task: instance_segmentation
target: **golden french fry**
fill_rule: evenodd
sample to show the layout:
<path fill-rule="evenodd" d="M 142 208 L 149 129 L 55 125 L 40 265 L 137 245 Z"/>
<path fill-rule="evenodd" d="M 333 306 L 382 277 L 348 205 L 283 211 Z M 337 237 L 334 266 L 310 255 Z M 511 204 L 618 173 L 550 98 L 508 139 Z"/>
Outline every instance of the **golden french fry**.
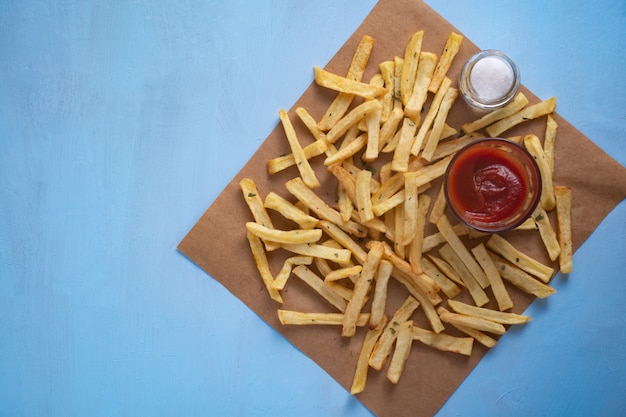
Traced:
<path fill-rule="evenodd" d="M 473 132 L 456 139 L 448 140 L 444 142 L 440 142 L 434 152 L 431 160 L 438 160 L 442 158 L 450 155 L 456 152 L 465 146 L 479 139 L 484 138 L 484 134 Z"/>
<path fill-rule="evenodd" d="M 428 90 L 433 93 L 437 92 L 453 61 L 460 48 L 463 38 L 464 37 L 454 32 L 449 35 L 439 60 L 436 67 Z"/>
<path fill-rule="evenodd" d="M 344 231 L 341 228 L 331 221 L 322 220 L 319 224 L 322 230 L 343 247 L 347 249 L 354 257 L 357 262 L 364 265 L 367 255 L 364 249 Z"/>
<path fill-rule="evenodd" d="M 499 109 L 494 110 L 486 114 L 479 119 L 473 122 L 464 124 L 462 127 L 462 131 L 467 134 L 481 129 L 518 112 L 524 108 L 528 104 L 528 100 L 522 92 L 519 92 L 509 104 Z"/>
<path fill-rule="evenodd" d="M 380 125 L 382 113 L 382 106 L 379 110 L 369 113 L 365 118 L 367 130 L 367 142 L 366 149 L 362 157 L 363 161 L 372 161 L 376 160 L 379 154 L 380 146 L 380 133 L 381 127 Z"/>
<path fill-rule="evenodd" d="M 417 208 L 415 210 L 415 222 L 416 224 L 412 239 L 409 248 L 408 259 L 414 271 L 422 271 L 422 260 L 423 254 L 422 250 L 426 223 L 426 218 L 432 197 L 426 194 L 420 194 L 417 198 L 418 202 Z M 406 215 L 407 208 L 405 204 L 405 217 Z"/>
<path fill-rule="evenodd" d="M 419 327 L 414 325 L 413 328 L 413 339 L 419 341 L 424 344 L 435 348 L 439 350 L 457 353 L 468 356 L 471 356 L 474 338 L 469 337 L 457 337 L 442 333 L 436 333 Z"/>
<path fill-rule="evenodd" d="M 404 60 L 402 57 L 395 56 L 394 59 L 394 96 L 393 94 L 394 102 L 394 108 L 398 108 L 402 109 L 403 107 L 401 96 L 401 83 Z"/>
<path fill-rule="evenodd" d="M 436 54 L 422 51 L 420 54 L 416 77 L 411 96 L 405 106 L 404 110 L 404 114 L 412 119 L 417 124 L 419 124 L 420 113 L 427 98 L 428 90 L 435 68 L 437 60 Z"/>
<path fill-rule="evenodd" d="M 414 136 L 418 126 L 409 118 L 404 117 L 398 142 L 396 146 L 392 160 L 392 170 L 399 172 L 405 172 L 408 170 L 408 166 L 410 155 L 410 151 L 413 144 Z"/>
<path fill-rule="evenodd" d="M 352 253 L 346 249 L 339 249 L 317 244 L 306 243 L 304 244 L 281 244 L 280 246 L 286 250 L 294 253 L 302 255 L 322 258 L 341 264 L 349 264 Z"/>
<path fill-rule="evenodd" d="M 394 97 L 393 99 L 395 83 L 395 66 L 394 61 L 388 60 L 379 64 L 380 73 L 383 78 L 386 91 L 382 100 L 382 105 L 381 120 L 383 123 L 387 121 L 394 107 Z"/>
<path fill-rule="evenodd" d="M 271 288 L 277 290 L 283 290 L 291 274 L 293 267 L 299 265 L 309 265 L 313 262 L 313 258 L 309 256 L 295 256 L 289 258 L 285 260 L 281 269 L 274 279 L 271 284 Z"/>
<path fill-rule="evenodd" d="M 501 324 L 481 317 L 465 315 L 465 314 L 452 313 L 443 308 L 439 307 L 437 310 L 440 316 L 442 321 L 451 324 L 461 325 L 472 328 L 476 330 L 488 332 L 494 334 L 500 335 L 504 334 L 506 330 L 504 326 Z"/>
<path fill-rule="evenodd" d="M 382 369 L 397 337 L 398 331 L 401 323 L 408 320 L 414 312 L 419 307 L 419 302 L 409 295 L 399 309 L 395 312 L 377 341 L 368 360 L 369 366 L 379 371 Z"/>
<path fill-rule="evenodd" d="M 543 147 L 547 162 L 550 169 L 550 172 L 553 176 L 554 172 L 554 158 L 555 160 L 554 151 L 555 143 L 558 126 L 553 114 L 548 114 L 547 119 L 546 129 L 544 139 L 544 143 Z"/>
<path fill-rule="evenodd" d="M 325 313 L 303 312 L 279 309 L 278 312 L 279 322 L 284 325 L 341 325 L 343 320 L 344 314 L 340 313 Z M 356 323 L 357 326 L 361 327 L 365 326 L 369 322 L 370 314 L 367 313 L 360 314 Z"/>
<path fill-rule="evenodd" d="M 428 112 L 417 133 L 411 149 L 411 154 L 418 155 L 426 139 L 426 135 L 431 128 L 441 105 L 451 84 L 451 80 L 446 76 L 441 83 L 432 101 Z"/>
<path fill-rule="evenodd" d="M 551 211 L 555 206 L 555 201 L 553 183 L 552 174 L 542 146 L 539 139 L 536 135 L 531 134 L 524 137 L 524 144 L 526 148 L 536 161 L 540 172 L 542 181 L 540 205 L 547 211 Z"/>
<path fill-rule="evenodd" d="M 374 219 L 374 215 L 372 211 L 372 206 L 370 190 L 370 186 L 372 174 L 369 170 L 361 170 L 357 175 L 355 187 L 356 199 L 356 206 L 359 218 L 363 221 L 366 222 Z"/>
<path fill-rule="evenodd" d="M 454 88 L 448 88 L 443 98 L 433 122 L 432 129 L 426 139 L 425 145 L 421 155 L 421 157 L 429 161 L 433 161 L 435 151 L 440 139 L 448 114 L 458 95 L 458 89 Z"/>
<path fill-rule="evenodd" d="M 364 72 L 374 45 L 374 39 L 369 36 L 365 35 L 361 39 L 356 49 L 351 61 L 346 78 L 357 81 L 361 81 Z M 354 98 L 352 94 L 340 92 L 328 108 L 318 124 L 319 129 L 323 131 L 327 131 L 333 127 L 339 119 L 341 119 L 348 109 Z"/>
<path fill-rule="evenodd" d="M 308 160 L 300 144 L 295 131 L 288 115 L 284 109 L 279 110 L 279 116 L 292 152 L 297 167 L 304 182 L 308 187 L 313 188 L 319 187 L 320 185 L 319 181 L 310 165 Z"/>
<path fill-rule="evenodd" d="M 393 270 L 393 266 L 388 260 L 381 260 L 376 274 L 374 294 L 372 301 L 370 320 L 370 326 L 373 330 L 384 326 L 388 283 Z"/>
<path fill-rule="evenodd" d="M 433 249 L 441 244 L 446 242 L 444 235 L 439 232 L 437 232 L 425 237 L 424 240 L 422 249 L 423 253 L 429 252 Z M 470 231 L 464 224 L 458 223 L 453 226 L 454 233 L 458 236 L 464 236 L 469 235 Z"/>
<path fill-rule="evenodd" d="M 385 93 L 386 90 L 375 85 L 365 83 L 337 75 L 316 66 L 314 68 L 314 78 L 317 85 L 337 91 L 362 97 L 371 100 Z"/>
<path fill-rule="evenodd" d="M 269 268 L 269 264 L 267 258 L 261 239 L 252 233 L 248 232 L 246 234 L 257 269 L 268 292 L 271 299 L 282 304 L 283 300 L 278 290 L 271 287 L 274 279 Z"/>
<path fill-rule="evenodd" d="M 292 269 L 293 273 L 308 285 L 323 298 L 343 313 L 345 312 L 347 304 L 345 300 L 310 269 L 304 265 L 300 265 Z"/>
<path fill-rule="evenodd" d="M 463 262 L 479 285 L 484 289 L 490 284 L 484 272 L 470 252 L 465 246 L 455 232 L 446 216 L 442 216 L 437 223 L 437 227 L 444 237 L 450 246 Z"/>
<path fill-rule="evenodd" d="M 344 146 L 343 146 L 335 153 L 324 160 L 324 165 L 329 166 L 342 163 L 346 159 L 353 156 L 365 147 L 367 144 L 368 139 L 366 134 L 362 134 Z"/>
<path fill-rule="evenodd" d="M 555 289 L 539 281 L 522 269 L 490 251 L 489 254 L 500 273 L 501 277 L 522 290 L 539 298 L 545 298 L 555 293 Z"/>
<path fill-rule="evenodd" d="M 529 322 L 532 319 L 528 316 L 507 312 L 497 311 L 487 308 L 473 306 L 456 300 L 448 300 L 448 305 L 457 313 L 469 316 L 478 317 L 498 323 L 506 325 L 521 324 Z"/>
<path fill-rule="evenodd" d="M 537 225 L 535 221 L 532 217 L 530 217 L 527 219 L 521 224 L 514 229 L 516 230 L 537 230 Z"/>
<path fill-rule="evenodd" d="M 443 183 L 440 187 L 436 197 L 433 204 L 429 218 L 429 223 L 436 224 L 444 213 L 446 208 L 446 201 Z"/>
<path fill-rule="evenodd" d="M 307 214 L 285 199 L 274 192 L 269 192 L 266 196 L 264 203 L 264 208 L 274 210 L 280 213 L 284 217 L 295 222 L 303 229 L 312 229 L 318 224 L 319 220 Z"/>
<path fill-rule="evenodd" d="M 452 281 L 458 285 L 464 288 L 466 287 L 466 284 L 464 283 L 462 278 L 450 264 L 446 261 L 442 259 L 431 254 L 428 254 L 428 257 L 442 273 Z"/>
<path fill-rule="evenodd" d="M 292 166 L 297 165 L 294 156 L 292 153 L 277 157 L 268 161 L 267 164 L 268 173 L 271 175 L 275 174 Z M 320 155 L 327 151 L 329 147 L 329 142 L 320 140 L 312 143 L 303 148 L 303 152 L 306 159 L 310 159 Z"/>
<path fill-rule="evenodd" d="M 313 243 L 318 241 L 322 235 L 322 231 L 319 229 L 296 229 L 287 231 L 269 228 L 254 222 L 247 222 L 246 227 L 250 232 L 256 235 L 263 240 L 278 243 L 289 243 L 293 244 L 306 243 Z"/>
<path fill-rule="evenodd" d="M 255 222 L 269 228 L 274 228 L 271 218 L 265 208 L 261 197 L 254 180 L 247 178 L 243 178 L 239 183 L 244 199 L 252 214 Z M 271 242 L 264 242 L 265 249 L 269 251 L 276 249 L 279 246 Z"/>
<path fill-rule="evenodd" d="M 497 340 L 487 335 L 480 331 L 470 327 L 459 324 L 451 324 L 460 331 L 470 336 L 478 342 L 489 348 L 493 347 L 497 344 Z"/>
<path fill-rule="evenodd" d="M 508 292 L 505 287 L 499 272 L 489 255 L 486 248 L 483 243 L 482 243 L 471 249 L 474 256 L 483 269 L 488 279 L 500 311 L 508 310 L 513 307 L 513 303 Z"/>
<path fill-rule="evenodd" d="M 389 381 L 397 385 L 402 374 L 411 350 L 413 338 L 413 321 L 409 320 L 404 322 L 399 326 L 395 349 L 389 366 L 387 370 L 386 376 Z"/>
<path fill-rule="evenodd" d="M 426 275 L 430 277 L 441 289 L 447 297 L 451 299 L 457 296 L 461 293 L 461 289 L 450 279 L 434 264 L 426 258 L 422 258 L 421 263 L 422 269 Z"/>
<path fill-rule="evenodd" d="M 375 242 L 367 254 L 366 261 L 354 287 L 353 296 L 347 306 L 345 311 L 342 332 L 342 336 L 346 337 L 350 337 L 354 335 L 356 330 L 356 321 L 364 303 L 363 301 L 367 294 L 370 288 L 381 260 L 384 253 L 383 243 L 379 242 Z"/>
<path fill-rule="evenodd" d="M 493 234 L 486 243 L 486 246 L 494 252 L 500 255 L 513 264 L 525 271 L 537 277 L 546 283 L 550 280 L 554 272 L 554 269 L 541 263 L 533 258 L 525 254 L 517 249 L 500 235 Z"/>
<path fill-rule="evenodd" d="M 337 281 L 346 278 L 348 278 L 354 275 L 358 275 L 362 269 L 362 265 L 353 265 L 355 266 L 346 267 L 331 271 L 324 276 L 324 281 L 328 282 Z"/>
<path fill-rule="evenodd" d="M 489 299 L 484 290 L 459 256 L 450 245 L 451 244 L 447 243 L 439 249 L 439 255 L 448 263 L 452 266 L 456 273 L 460 276 L 462 281 L 467 288 L 474 302 L 478 306 L 482 306 L 488 303 Z"/>
<path fill-rule="evenodd" d="M 353 126 L 370 113 L 381 109 L 381 103 L 377 100 L 368 100 L 353 109 L 336 123 L 326 134 L 326 138 L 329 143 L 334 143 Z"/>
<path fill-rule="evenodd" d="M 406 106 L 412 94 L 416 78 L 424 31 L 421 30 L 414 33 L 411 37 L 405 49 L 405 51 L 401 76 L 400 88 L 402 104 Z"/>
<path fill-rule="evenodd" d="M 555 186 L 557 222 L 558 240 L 560 248 L 560 253 L 559 260 L 561 272 L 567 274 L 572 272 L 573 268 L 572 258 L 573 248 L 571 225 L 571 213 L 572 195 L 571 188 L 564 186 Z"/>
<path fill-rule="evenodd" d="M 368 362 L 373 349 L 377 341 L 385 328 L 384 323 L 379 328 L 371 329 L 366 333 L 359 355 L 350 391 L 353 396 L 364 391 L 366 385 L 369 366 Z"/>
<path fill-rule="evenodd" d="M 542 240 L 551 260 L 554 261 L 560 256 L 560 247 L 556 233 L 550 222 L 548 215 L 542 206 L 538 206 L 533 214 L 533 218 L 539 231 Z"/>
<path fill-rule="evenodd" d="M 554 112 L 556 105 L 556 97 L 551 98 L 531 106 L 525 108 L 492 124 L 486 128 L 487 134 L 491 137 L 497 137 L 502 133 L 523 122 L 537 118 Z"/>

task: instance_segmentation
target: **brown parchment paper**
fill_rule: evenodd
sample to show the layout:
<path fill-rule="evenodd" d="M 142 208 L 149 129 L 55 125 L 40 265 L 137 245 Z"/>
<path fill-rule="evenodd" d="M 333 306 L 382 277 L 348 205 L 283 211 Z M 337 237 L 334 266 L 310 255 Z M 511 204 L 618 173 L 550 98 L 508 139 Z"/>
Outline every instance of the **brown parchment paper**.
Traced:
<path fill-rule="evenodd" d="M 281 126 L 277 126 L 249 161 L 228 185 L 180 243 L 179 250 L 230 291 L 346 388 L 350 387 L 364 332 L 361 328 L 354 338 L 343 338 L 335 326 L 282 326 L 278 321 L 276 311 L 280 306 L 269 298 L 255 267 L 245 235 L 245 222 L 252 219 L 238 185 L 240 178 L 249 177 L 254 179 L 263 198 L 270 190 L 288 196 L 282 185 L 285 181 L 297 175 L 297 169 L 292 168 L 270 177 L 266 169 L 267 160 L 288 152 L 289 148 Z M 385 371 L 370 371 L 366 390 L 357 397 L 378 416 L 429 416 L 435 414 L 463 380 L 486 353 L 486 349 L 476 342 L 471 357 L 437 351 L 416 342 L 399 385 L 393 385 L 385 379 Z M 612 209 L 626 197 L 626 169 L 604 152 L 557 114 L 556 118 L 559 126 L 556 144 L 555 183 L 571 186 L 573 193 L 574 249 L 578 248 Z M 425 34 L 422 50 L 440 53 L 450 32 L 461 33 L 425 4 L 414 0 L 382 0 L 374 9 L 326 67 L 330 71 L 345 75 L 358 41 L 364 35 L 371 35 L 376 42 L 364 80 L 368 80 L 378 69 L 379 62 L 403 55 L 407 40 L 413 32 L 424 28 Z M 301 138 L 309 137 L 293 112 L 299 106 L 305 107 L 318 121 L 335 96 L 332 92 L 311 84 L 289 113 Z M 291 279 L 283 292 L 284 308 L 305 311 L 331 311 L 297 279 Z M 518 233 L 507 235 L 516 246 L 550 265 L 540 239 Z M 479 49 L 466 37 L 449 73 L 455 87 L 463 63 Z M 479 116 L 458 99 L 450 113 L 448 123 L 457 128 Z M 543 139 L 545 128 L 545 117 L 522 124 L 505 135 L 534 133 Z M 322 186 L 316 193 L 332 202 L 336 191 L 335 182 L 321 169 L 317 169 Z M 532 302 L 533 298 L 509 286 L 515 306 L 513 312 L 521 312 Z M 408 294 L 392 282 L 389 292 L 388 310 L 392 312 Z M 271 253 L 270 266 L 274 274 L 278 272 L 284 258 Z M 530 102 L 535 103 L 541 100 L 522 87 Z"/>

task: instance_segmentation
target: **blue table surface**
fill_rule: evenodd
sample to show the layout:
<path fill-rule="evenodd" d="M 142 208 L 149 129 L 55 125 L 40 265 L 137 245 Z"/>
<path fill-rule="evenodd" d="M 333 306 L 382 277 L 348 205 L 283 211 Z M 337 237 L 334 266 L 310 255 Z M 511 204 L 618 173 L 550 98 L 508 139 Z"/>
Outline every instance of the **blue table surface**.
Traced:
<path fill-rule="evenodd" d="M 0 1 L 0 416 L 371 416 L 371 412 L 241 302 L 177 251 L 177 244 L 278 123 L 277 109 L 290 107 L 312 81 L 312 65 L 324 66 L 373 8 L 375 1 L 324 0 L 312 2 L 178 1 L 63 1 Z M 530 306 L 531 324 L 511 331 L 491 350 L 443 407 L 437 416 L 618 416 L 626 410 L 626 293 L 623 276 L 626 265 L 626 204 L 621 202 L 574 256 L 575 272 L 553 282 L 559 294 Z M 558 112 L 619 162 L 626 166 L 626 4 L 623 0 L 577 1 L 429 0 L 430 5 L 483 49 L 494 48 L 508 52 L 521 66 L 524 85 L 540 97 L 558 96 Z"/>

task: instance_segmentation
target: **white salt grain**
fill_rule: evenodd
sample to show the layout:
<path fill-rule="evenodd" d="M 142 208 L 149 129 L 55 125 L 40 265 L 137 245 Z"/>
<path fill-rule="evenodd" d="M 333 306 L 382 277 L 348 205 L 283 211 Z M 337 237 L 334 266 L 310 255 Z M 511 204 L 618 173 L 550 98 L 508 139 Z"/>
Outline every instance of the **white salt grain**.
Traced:
<path fill-rule="evenodd" d="M 470 77 L 472 86 L 477 95 L 486 100 L 490 101 L 500 99 L 510 91 L 514 83 L 514 72 L 510 65 L 501 58 L 494 56 L 489 56 L 481 59 L 476 62 L 472 69 Z"/>

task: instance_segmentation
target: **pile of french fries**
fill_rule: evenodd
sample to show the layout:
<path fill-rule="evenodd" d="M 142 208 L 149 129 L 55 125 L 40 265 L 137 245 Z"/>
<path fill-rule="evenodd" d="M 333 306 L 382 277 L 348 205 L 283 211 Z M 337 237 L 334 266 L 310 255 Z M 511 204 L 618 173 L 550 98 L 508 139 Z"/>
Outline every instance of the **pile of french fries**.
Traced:
<path fill-rule="evenodd" d="M 452 32 L 440 56 L 422 49 L 423 31 L 417 31 L 407 42 L 404 56 L 379 63 L 379 70 L 367 83 L 362 80 L 375 41 L 369 36 L 362 37 L 345 77 L 314 67 L 315 84 L 338 92 L 322 119 L 317 121 L 302 107 L 294 111 L 309 133 L 308 144 L 297 134 L 286 110 L 280 110 L 279 117 L 292 153 L 274 158 L 266 163 L 270 175 L 291 168 L 295 177 L 276 187 L 285 187 L 287 193 L 270 190 L 263 196 L 252 178 L 244 178 L 239 185 L 254 220 L 246 223 L 247 236 L 254 260 L 271 299 L 282 305 L 282 291 L 294 276 L 310 286 L 312 295 L 328 302 L 328 312 L 295 311 L 278 308 L 278 318 L 283 325 L 325 325 L 341 327 L 341 336 L 350 337 L 364 333 L 361 351 L 355 367 L 351 394 L 364 391 L 369 367 L 381 372 L 387 363 L 386 377 L 393 383 L 398 383 L 415 341 L 439 350 L 470 356 L 474 341 L 491 348 L 510 325 L 528 323 L 530 317 L 511 312 L 513 304 L 507 287 L 511 285 L 542 299 L 556 292 L 548 284 L 556 269 L 531 258 L 498 234 L 489 235 L 469 229 L 448 216 L 441 180 L 455 151 L 486 135 L 496 137 L 525 121 L 545 116 L 547 121 L 543 144 L 535 134 L 509 138 L 522 144 L 537 160 L 543 183 L 541 201 L 532 217 L 518 228 L 539 233 L 551 260 L 565 273 L 572 271 L 571 189 L 553 183 L 554 146 L 557 129 L 554 98 L 530 105 L 522 92 L 511 103 L 457 129 L 447 124 L 447 116 L 459 94 L 447 74 L 464 38 Z M 337 179 L 337 199 L 330 204 L 315 191 L 321 186 L 316 173 L 323 169 Z M 387 290 L 392 278 L 406 289 L 406 300 L 396 311 L 388 311 Z M 271 272 L 268 259 L 279 250 L 289 254 L 280 270 Z M 274 227 L 276 216 L 282 217 L 281 224 L 292 224 L 288 231 Z M 415 314 L 421 310 L 428 326 L 420 326 Z M 551 224 L 548 212 L 555 210 L 556 225 Z M 435 225 L 437 231 L 426 235 L 427 224 Z"/>

